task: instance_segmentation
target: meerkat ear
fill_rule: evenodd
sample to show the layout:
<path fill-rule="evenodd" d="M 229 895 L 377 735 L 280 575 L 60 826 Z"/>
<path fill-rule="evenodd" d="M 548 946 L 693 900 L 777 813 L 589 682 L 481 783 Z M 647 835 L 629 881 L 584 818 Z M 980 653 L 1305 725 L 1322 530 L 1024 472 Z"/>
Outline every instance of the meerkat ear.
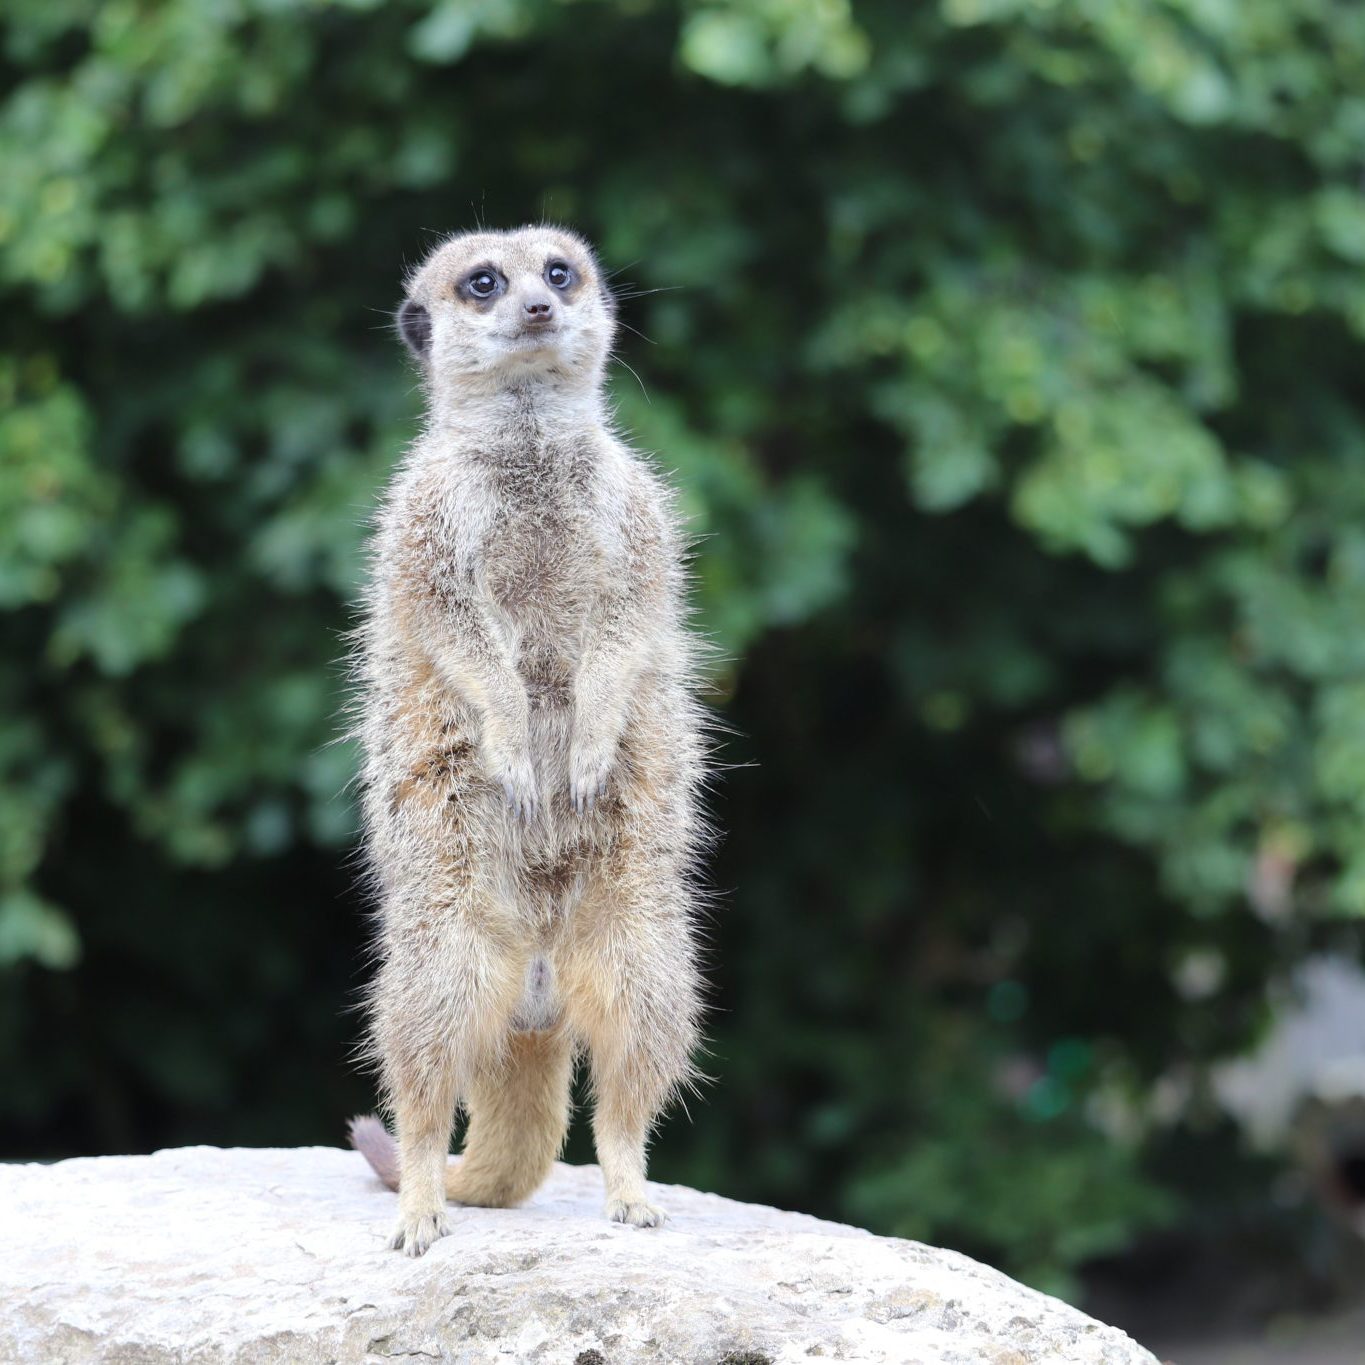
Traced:
<path fill-rule="evenodd" d="M 429 312 L 425 307 L 409 298 L 404 300 L 398 311 L 396 319 L 399 332 L 403 340 L 417 359 L 426 360 L 431 341 L 431 321 Z"/>

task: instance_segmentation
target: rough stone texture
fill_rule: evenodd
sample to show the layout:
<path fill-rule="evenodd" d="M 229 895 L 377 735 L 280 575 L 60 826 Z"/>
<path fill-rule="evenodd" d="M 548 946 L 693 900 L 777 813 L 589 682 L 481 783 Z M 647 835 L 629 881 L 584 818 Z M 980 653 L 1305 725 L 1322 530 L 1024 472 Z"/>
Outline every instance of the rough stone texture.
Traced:
<path fill-rule="evenodd" d="M 264 1150 L 190 1148 L 139 1157 L 75 1159 L 50 1166 L 0 1166 L 0 1362 L 102 1362 L 118 1365 L 238 1362 L 531 1361 L 570 1365 L 834 1360 L 922 1365 L 1152 1365 L 1156 1359 L 1125 1336 L 956 1253 L 677 1187 L 655 1186 L 673 1221 L 654 1231 L 609 1224 L 601 1217 L 601 1183 L 597 1168 L 561 1166 L 531 1203 L 512 1212 L 452 1208 L 452 1233 L 418 1261 L 382 1249 L 397 1200 L 374 1180 L 359 1155 L 338 1149 Z"/>

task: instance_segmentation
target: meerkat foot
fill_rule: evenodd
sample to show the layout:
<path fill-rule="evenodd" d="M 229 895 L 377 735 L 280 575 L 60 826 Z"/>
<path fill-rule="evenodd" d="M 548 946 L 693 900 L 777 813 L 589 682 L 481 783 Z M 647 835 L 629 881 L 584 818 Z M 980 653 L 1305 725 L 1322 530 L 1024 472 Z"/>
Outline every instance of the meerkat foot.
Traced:
<path fill-rule="evenodd" d="M 414 1216 L 400 1216 L 399 1221 L 387 1243 L 388 1249 L 403 1251 L 408 1257 L 419 1257 L 425 1254 L 432 1244 L 449 1233 L 449 1225 L 444 1209 Z"/>
<path fill-rule="evenodd" d="M 666 1210 L 643 1201 L 618 1200 L 609 1200 L 605 1209 L 609 1221 L 627 1224 L 635 1227 L 648 1228 L 661 1227 L 669 1218 Z"/>

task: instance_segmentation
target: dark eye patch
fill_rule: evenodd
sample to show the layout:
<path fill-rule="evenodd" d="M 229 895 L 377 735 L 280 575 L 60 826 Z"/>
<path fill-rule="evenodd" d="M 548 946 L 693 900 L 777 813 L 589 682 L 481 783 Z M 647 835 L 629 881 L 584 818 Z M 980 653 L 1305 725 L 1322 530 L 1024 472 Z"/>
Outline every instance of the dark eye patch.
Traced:
<path fill-rule="evenodd" d="M 496 298 L 506 290 L 507 284 L 505 277 L 493 265 L 483 264 L 474 267 L 468 271 L 457 288 L 457 293 L 463 298 L 478 303 L 486 303 Z"/>

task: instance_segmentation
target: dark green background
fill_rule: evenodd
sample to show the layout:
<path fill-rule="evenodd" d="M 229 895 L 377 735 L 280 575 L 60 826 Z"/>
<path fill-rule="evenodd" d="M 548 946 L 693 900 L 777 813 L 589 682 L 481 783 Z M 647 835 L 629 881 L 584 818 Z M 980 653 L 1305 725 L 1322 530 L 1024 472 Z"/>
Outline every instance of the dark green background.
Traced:
<path fill-rule="evenodd" d="M 548 216 L 579 227 L 640 296 L 628 299 L 613 387 L 623 427 L 676 474 L 699 537 L 696 597 L 725 659 L 716 677 L 728 765 L 715 805 L 728 836 L 714 867 L 712 1089 L 660 1135 L 655 1174 L 953 1245 L 1068 1293 L 1076 1270 L 1158 1228 L 1244 1228 L 1268 1202 L 1272 1174 L 1249 1162 L 1207 1087 L 1208 1068 L 1266 1025 L 1265 985 L 1318 947 L 1357 954 L 1365 905 L 1365 195 L 1365 9 L 1324 0 L 752 0 L 486 0 L 329 4 L 286 0 L 17 0 L 5 9 L 0 124 L 0 1052 L 4 1156 L 136 1151 L 170 1143 L 330 1143 L 373 1091 L 349 1063 L 365 928 L 352 867 L 351 751 L 332 745 L 367 511 L 420 411 L 414 379 L 388 326 L 403 272 L 443 231 Z"/>

